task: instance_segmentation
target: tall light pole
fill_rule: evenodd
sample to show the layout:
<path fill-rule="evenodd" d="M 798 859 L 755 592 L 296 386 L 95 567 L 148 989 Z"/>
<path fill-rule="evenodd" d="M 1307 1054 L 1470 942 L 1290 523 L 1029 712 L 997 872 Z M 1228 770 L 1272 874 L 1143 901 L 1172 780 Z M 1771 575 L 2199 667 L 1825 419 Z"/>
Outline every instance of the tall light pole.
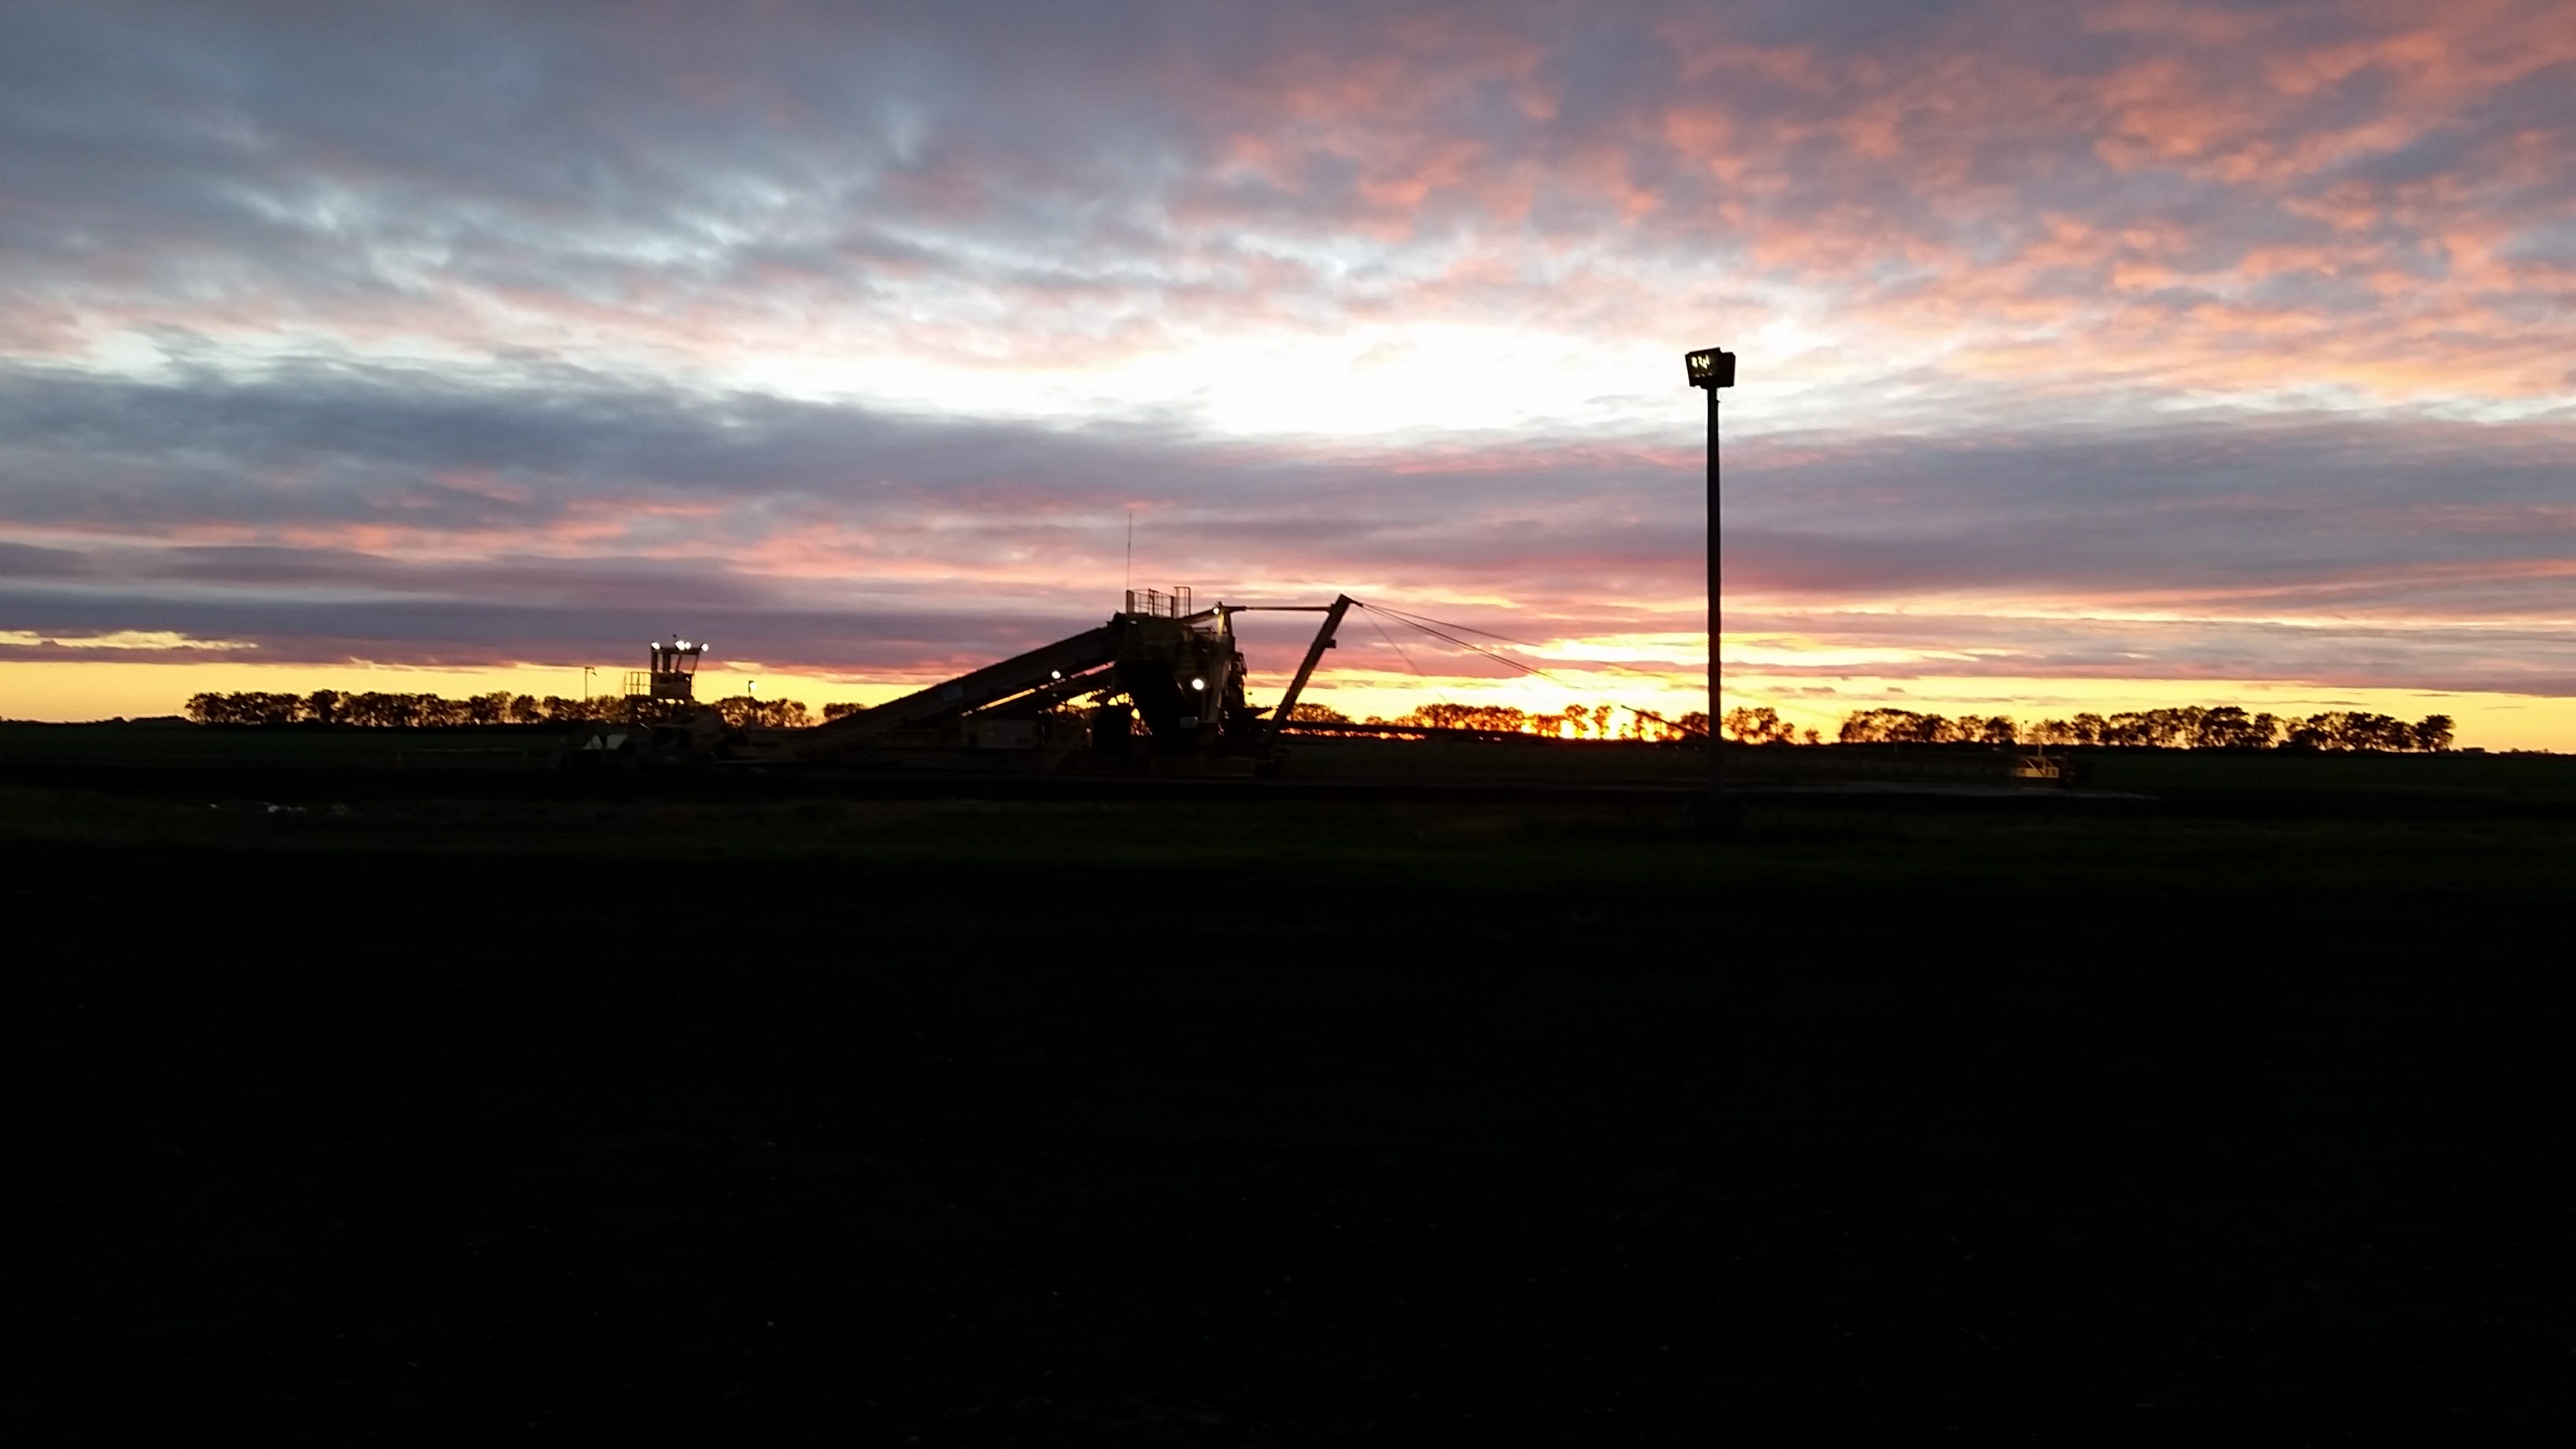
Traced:
<path fill-rule="evenodd" d="M 1713 799 L 1719 792 L 1722 778 L 1720 759 L 1720 562 L 1719 539 L 1720 497 L 1720 390 L 1735 384 L 1736 354 L 1713 347 L 1688 351 L 1685 360 L 1690 385 L 1705 391 L 1707 399 L 1707 427 L 1706 566 L 1707 574 L 1708 702 L 1707 720 L 1710 769 L 1709 788 Z"/>

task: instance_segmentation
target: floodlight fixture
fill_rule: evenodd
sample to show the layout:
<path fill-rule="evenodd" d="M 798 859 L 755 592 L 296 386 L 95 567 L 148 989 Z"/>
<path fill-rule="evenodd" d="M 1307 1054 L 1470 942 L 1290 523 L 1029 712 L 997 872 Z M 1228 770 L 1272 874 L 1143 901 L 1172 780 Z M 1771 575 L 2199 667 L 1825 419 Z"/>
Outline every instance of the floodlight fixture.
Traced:
<path fill-rule="evenodd" d="M 1712 347 L 1692 350 L 1685 357 L 1689 385 L 1711 390 L 1735 385 L 1736 354 Z"/>

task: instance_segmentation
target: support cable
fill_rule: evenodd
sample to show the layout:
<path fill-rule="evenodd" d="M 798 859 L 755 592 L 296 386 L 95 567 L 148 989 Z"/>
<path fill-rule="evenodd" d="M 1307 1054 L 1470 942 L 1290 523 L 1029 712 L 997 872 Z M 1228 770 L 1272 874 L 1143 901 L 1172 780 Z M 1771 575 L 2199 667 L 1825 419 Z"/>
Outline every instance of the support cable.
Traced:
<path fill-rule="evenodd" d="M 1381 605 L 1371 606 L 1392 616 L 1421 625 L 1433 625 L 1528 648 L 1542 647 L 1532 642 L 1463 625 L 1412 614 Z"/>
<path fill-rule="evenodd" d="M 1368 605 L 1357 600 L 1352 600 L 1362 608 L 1370 610 L 1372 626 L 1416 675 L 1420 678 L 1428 677 L 1403 649 L 1383 627 L 1374 616 L 1378 612 Z"/>
<path fill-rule="evenodd" d="M 1551 673 L 1503 654 L 1457 638 L 1430 626 L 1441 621 L 1423 622 L 1424 618 L 1354 599 L 1355 603 L 1372 614 L 1372 623 L 1384 634 L 1382 626 L 1376 626 L 1374 615 L 1384 614 L 1433 637 L 1525 673 L 1557 684 L 1573 692 L 1579 687 Z M 1710 730 L 1691 730 L 1688 726 L 1655 713 L 1625 705 L 1619 705 L 1634 714 L 1690 735 L 1706 735 Z M 1448 627 L 1531 648 L 1538 647 L 1522 641 L 1459 625 L 1448 625 Z M 1415 672 L 1421 674 L 1417 665 Z"/>

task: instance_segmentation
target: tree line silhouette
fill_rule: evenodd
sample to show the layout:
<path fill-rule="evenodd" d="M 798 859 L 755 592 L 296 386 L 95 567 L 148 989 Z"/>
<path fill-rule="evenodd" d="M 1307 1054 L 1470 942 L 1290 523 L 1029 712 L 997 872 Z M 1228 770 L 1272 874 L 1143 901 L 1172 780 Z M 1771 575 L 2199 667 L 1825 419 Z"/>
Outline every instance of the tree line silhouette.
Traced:
<path fill-rule="evenodd" d="M 456 700 L 429 693 L 342 692 L 326 689 L 304 695 L 265 692 L 199 693 L 185 701 L 184 716 L 197 724 L 245 726 L 319 725 L 383 728 L 434 728 L 511 725 L 534 726 L 667 718 L 681 708 L 669 702 L 638 701 L 607 695 L 581 699 L 495 692 Z M 710 702 L 731 726 L 801 727 L 814 721 L 805 703 L 790 699 L 757 699 L 743 694 Z M 827 719 L 856 706 L 826 706 Z"/>
<path fill-rule="evenodd" d="M 1889 708 L 1855 711 L 1845 716 L 1835 738 L 1843 744 L 1950 744 L 2371 752 L 2434 752 L 2452 747 L 2454 720 L 2437 713 L 2411 723 L 2384 714 L 2340 710 L 2302 717 L 2255 713 L 2233 706 L 2152 709 L 2106 715 L 2086 713 L 2024 725 L 2007 716 L 1946 716 Z M 384 728 L 556 725 L 669 717 L 680 706 L 605 695 L 584 699 L 494 692 L 456 700 L 429 693 L 323 691 L 301 694 L 263 692 L 198 693 L 185 703 L 186 718 L 203 725 L 329 725 Z M 1558 712 L 1534 712 L 1507 706 L 1431 703 L 1389 719 L 1372 715 L 1365 723 L 1601 740 L 1673 741 L 1706 734 L 1706 715 L 1695 711 L 1670 721 L 1614 704 L 1570 704 Z M 1770 706 L 1732 708 L 1721 719 L 1723 737 L 1752 745 L 1822 743 L 1818 730 L 1792 727 Z M 731 727 L 804 727 L 817 721 L 803 701 L 737 695 L 710 702 Z M 1321 704 L 1301 703 L 1292 716 L 1301 721 L 1351 723 L 1350 717 Z M 863 710 L 857 703 L 832 703 L 820 713 L 826 723 Z"/>
<path fill-rule="evenodd" d="M 1899 709 L 1856 710 L 1844 718 L 1836 739 L 1849 745 L 1882 743 L 2126 747 L 2339 752 L 2438 752 L 2452 747 L 2455 721 L 2447 715 L 2432 714 L 2412 723 L 2388 715 L 2361 711 L 2330 711 L 2303 717 L 2256 713 L 2230 706 L 2163 708 L 2104 715 L 2085 713 L 2023 726 L 2007 716 L 1954 718 Z M 1772 709 L 1731 710 L 1726 721 L 1728 736 L 1751 743 L 1780 743 L 1786 729 Z"/>
<path fill-rule="evenodd" d="M 261 692 L 200 692 L 185 701 L 184 716 L 197 724 L 235 726 L 328 725 L 399 728 L 569 724 L 667 718 L 686 706 L 606 695 L 585 699 L 493 692 L 455 700 L 431 693 L 343 692 L 326 689 L 304 694 Z M 1392 719 L 1372 715 L 1366 723 L 1531 734 L 1557 738 L 1668 741 L 1706 734 L 1706 715 L 1696 711 L 1668 721 L 1619 705 L 1570 703 L 1558 712 L 1528 711 L 1506 706 L 1436 703 L 1419 706 Z M 742 695 L 711 702 L 731 726 L 802 727 L 817 721 L 805 702 Z M 1351 723 L 1350 716 L 1311 701 L 1297 706 L 1292 717 L 1300 721 Z M 864 710 L 864 705 L 838 701 L 824 706 L 819 719 L 827 723 Z"/>
<path fill-rule="evenodd" d="M 1705 713 L 1695 711 L 1672 721 L 1614 703 L 1593 704 L 1571 703 L 1556 712 L 1533 712 L 1507 706 L 1433 703 L 1420 705 L 1392 719 L 1371 715 L 1364 723 L 1524 734 L 1563 739 L 1671 741 L 1707 734 Z M 1349 723 L 1349 717 L 1322 705 L 1301 703 L 1292 712 L 1292 720 Z"/>

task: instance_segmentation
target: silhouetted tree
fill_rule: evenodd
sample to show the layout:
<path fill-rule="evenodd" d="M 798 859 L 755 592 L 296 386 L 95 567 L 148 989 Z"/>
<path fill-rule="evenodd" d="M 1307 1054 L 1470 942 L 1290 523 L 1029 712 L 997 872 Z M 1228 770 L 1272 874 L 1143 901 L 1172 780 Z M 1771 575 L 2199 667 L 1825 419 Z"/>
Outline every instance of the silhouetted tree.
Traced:
<path fill-rule="evenodd" d="M 771 727 L 801 728 L 813 723 L 810 711 L 803 702 L 784 699 L 759 700 L 747 694 L 716 700 L 714 705 L 730 728 Z"/>
<path fill-rule="evenodd" d="M 2163 707 L 2104 716 L 2082 712 L 2069 719 L 2046 719 L 2018 733 L 2021 741 L 2038 745 L 2372 752 L 2445 749 L 2451 743 L 2452 720 L 2436 714 L 2413 726 L 2381 713 L 2338 711 L 2285 720 L 2268 713 L 2250 714 L 2238 705 Z M 1855 711 L 1844 720 L 1840 738 L 1847 743 L 1970 741 L 1991 744 L 2013 743 L 2015 731 L 2010 719 L 1944 718 L 1895 709 Z"/>
<path fill-rule="evenodd" d="M 1752 707 L 1740 706 L 1728 711 L 1723 718 L 1722 729 L 1725 737 L 1741 743 L 1757 745 L 1789 744 L 1795 741 L 1795 727 L 1781 720 L 1774 708 L 1767 706 Z"/>
<path fill-rule="evenodd" d="M 1851 713 L 1842 724 L 1837 738 L 1843 743 L 1940 743 L 1949 732 L 1951 723 L 1942 716 L 1918 713 L 1901 709 L 1883 708 Z"/>
<path fill-rule="evenodd" d="M 1671 721 L 1618 703 L 1570 703 L 1556 712 L 1531 712 L 1509 706 L 1441 702 L 1418 705 L 1392 719 L 1372 714 L 1365 722 L 1371 724 L 1535 735 L 1553 738 L 1655 741 L 1674 740 L 1706 733 L 1706 713 L 1693 712 Z M 1348 723 L 1348 715 L 1300 703 L 1294 718 Z"/>
<path fill-rule="evenodd" d="M 1523 710 L 1505 706 L 1433 703 L 1418 706 L 1396 719 L 1395 723 L 1435 728 L 1484 730 L 1519 733 L 1526 729 L 1531 717 Z M 1580 706 L 1569 706 L 1570 711 L 1580 712 L 1583 719 L 1590 719 Z"/>
<path fill-rule="evenodd" d="M 2104 719 L 2099 729 L 2099 743 L 2110 746 L 2135 747 L 2147 746 L 2155 743 L 2145 717 L 2135 712 L 2123 712 Z"/>
<path fill-rule="evenodd" d="M 2271 747 L 2278 730 L 2278 721 L 2270 714 L 2249 715 L 2242 707 L 2230 705 L 2206 709 L 2195 709 L 2184 712 L 2189 716 L 2185 742 L 2194 749 L 2259 749 Z"/>

